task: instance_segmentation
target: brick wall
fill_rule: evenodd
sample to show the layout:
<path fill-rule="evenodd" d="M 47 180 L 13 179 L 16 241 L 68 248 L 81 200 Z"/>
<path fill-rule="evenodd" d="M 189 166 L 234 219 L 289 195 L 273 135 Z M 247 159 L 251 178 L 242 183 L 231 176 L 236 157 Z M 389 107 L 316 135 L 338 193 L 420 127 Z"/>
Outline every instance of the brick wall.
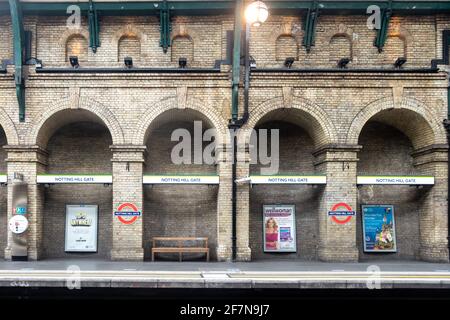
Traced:
<path fill-rule="evenodd" d="M 146 257 L 149 257 L 152 237 L 169 237 L 174 236 L 197 237 L 208 237 L 211 256 L 211 259 L 216 259 L 215 249 L 217 245 L 217 205 L 218 187 L 201 185 L 157 185 L 144 187 L 144 232 L 143 237 Z M 185 116 L 179 114 L 171 117 L 172 122 L 154 120 L 160 125 L 148 133 L 145 174 L 216 174 L 215 166 L 195 164 L 185 165 L 173 164 L 171 160 L 171 151 L 178 142 L 171 142 L 171 133 L 177 129 L 187 129 L 194 138 L 194 130 L 192 122 L 177 121 L 177 118 Z M 161 258 L 173 258 L 178 259 L 178 255 L 160 255 Z M 203 123 L 204 130 L 208 128 L 206 123 Z M 191 120 L 201 120 L 194 118 Z M 192 143 L 192 151 L 194 147 Z"/>
<path fill-rule="evenodd" d="M 419 217 L 423 199 L 427 189 L 420 189 L 408 186 L 361 186 L 359 190 L 359 199 L 357 221 L 357 240 L 361 260 L 419 259 L 420 242 Z M 408 175 L 421 174 L 413 167 L 413 159 L 410 155 L 413 149 L 410 140 L 401 132 L 389 126 L 376 122 L 369 122 L 364 128 L 359 141 L 363 148 L 359 154 L 358 175 Z M 381 204 L 394 205 L 397 245 L 397 253 L 382 254 L 364 253 L 363 248 L 361 210 L 362 204 Z"/>
<path fill-rule="evenodd" d="M 52 185 L 45 189 L 45 199 L 43 215 L 43 237 L 44 254 L 45 258 L 67 257 L 95 257 L 108 258 L 111 250 L 112 224 L 112 191 L 111 186 L 106 187 L 102 185 Z M 47 173 L 61 174 L 102 173 L 111 173 L 111 153 L 108 147 L 112 144 L 109 132 L 101 125 L 90 122 L 83 122 L 75 124 L 68 125 L 55 132 L 49 141 L 47 148 L 49 153 Z M 84 254 L 68 253 L 64 252 L 66 204 L 95 204 L 99 206 L 98 221 L 98 254 L 88 253 Z"/>
<path fill-rule="evenodd" d="M 321 188 L 315 188 L 311 186 L 291 185 L 284 186 L 270 185 L 254 185 L 250 192 L 250 247 L 252 251 L 252 259 L 259 259 L 299 258 L 309 260 L 317 259 L 318 219 L 318 207 L 319 195 L 322 191 Z M 289 204 L 294 204 L 296 209 L 297 254 L 283 254 L 263 253 L 263 247 L 262 209 L 264 204 L 276 204 L 274 203 Z M 312 154 L 314 148 L 312 140 L 302 128 L 289 123 L 276 121 L 263 124 L 257 128 L 274 129 L 280 129 L 280 174 L 310 174 L 315 172 L 313 164 L 314 158 Z M 261 165 L 251 165 L 251 174 L 260 175 Z"/>
<path fill-rule="evenodd" d="M 146 247 L 151 236 L 174 226 L 181 213 L 186 213 L 186 222 L 195 221 L 195 232 L 208 230 L 214 248 L 216 241 L 225 259 L 230 256 L 231 196 L 231 166 L 225 161 L 219 166 L 173 166 L 170 162 L 169 130 L 180 126 L 180 120 L 195 120 L 189 110 L 195 109 L 200 118 L 222 129 L 227 126 L 231 108 L 230 67 L 225 65 L 219 74 L 37 74 L 31 66 L 26 68 L 26 121 L 20 124 L 12 67 L 4 74 L 0 74 L 0 122 L 12 146 L 8 152 L 8 173 L 10 179 L 14 171 L 24 172 L 30 185 L 30 252 L 36 257 L 42 237 L 51 257 L 64 255 L 60 238 L 53 242 L 46 238 L 53 236 L 52 223 L 62 226 L 65 202 L 82 200 L 100 202 L 102 212 L 110 212 L 119 202 L 133 200 L 144 208 L 143 225 L 137 224 L 131 228 L 113 225 L 114 232 L 113 246 L 121 244 L 125 238 L 133 243 L 133 259 L 138 258 L 142 237 Z M 291 202 L 297 205 L 299 252 L 294 257 L 313 259 L 321 252 L 324 259 L 355 259 L 354 254 L 343 247 L 330 247 L 338 238 L 350 242 L 360 236 L 359 221 L 344 228 L 330 224 L 326 217 L 331 201 L 348 199 L 356 206 L 356 147 L 361 129 L 371 119 L 395 127 L 409 137 L 410 145 L 396 133 L 390 143 L 397 161 L 372 156 L 363 149 L 358 171 L 376 171 L 390 167 L 393 174 L 408 173 L 412 170 L 411 149 L 432 148 L 413 159 L 419 172 L 436 176 L 436 185 L 427 192 L 401 187 L 388 194 L 373 188 L 380 201 L 396 201 L 399 233 L 410 232 L 396 257 L 417 257 L 417 251 L 405 243 L 417 241 L 413 238 L 418 223 L 421 242 L 421 259 L 444 260 L 448 258 L 446 209 L 447 205 L 446 137 L 441 122 L 447 115 L 448 73 L 441 72 L 436 74 L 299 74 L 287 73 L 269 74 L 253 73 L 251 81 L 249 129 L 260 120 L 290 120 L 303 128 L 293 130 L 283 138 L 288 146 L 282 154 L 281 170 L 314 172 L 318 170 L 327 175 L 330 183 L 326 188 L 257 186 L 249 192 L 241 188 L 239 199 L 239 229 L 250 220 L 250 231 L 240 237 L 239 244 L 243 257 L 250 252 L 246 246 L 251 246 L 257 259 L 265 257 L 260 251 L 261 207 L 263 202 Z M 442 30 L 450 28 L 449 15 L 395 17 L 390 25 L 388 42 L 382 54 L 373 45 L 375 32 L 366 28 L 366 16 L 319 16 L 315 45 L 309 54 L 301 44 L 303 34 L 301 17 L 271 15 L 267 23 L 251 31 L 251 55 L 256 59 L 258 67 L 281 67 L 286 56 L 299 55 L 294 67 L 332 68 L 336 65 L 337 57 L 348 56 L 349 42 L 353 59 L 349 67 L 393 68 L 393 59 L 405 54 L 408 60 L 406 67 L 429 67 L 431 60 L 442 55 Z M 173 17 L 172 40 L 190 38 L 193 43 L 171 47 L 165 55 L 159 45 L 160 35 L 158 17 L 101 17 L 101 46 L 95 55 L 90 48 L 81 67 L 122 67 L 124 54 L 136 55 L 140 44 L 140 58 L 133 57 L 136 65 L 146 67 L 176 67 L 178 62 L 175 56 L 191 54 L 190 67 L 211 67 L 216 59 L 224 59 L 226 52 L 226 31 L 233 29 L 233 18 L 229 16 L 199 17 Z M 86 18 L 78 30 L 67 30 L 65 17 L 25 17 L 26 30 L 33 30 L 33 55 L 43 60 L 44 67 L 68 66 L 66 49 L 73 36 L 89 38 Z M 111 202 L 111 190 L 102 186 L 89 187 L 57 186 L 46 189 L 35 184 L 35 175 L 40 172 L 111 171 L 111 153 L 108 146 L 113 143 L 117 146 L 128 145 L 130 150 L 117 155 L 114 198 Z M 147 146 L 145 173 L 221 173 L 220 187 L 145 187 L 145 197 L 140 184 L 142 150 Z M 51 131 L 70 122 L 93 121 L 104 123 L 112 135 L 107 138 L 93 126 L 91 131 L 73 127 L 68 131 L 59 133 L 49 148 L 49 166 L 45 168 L 42 153 L 35 145 L 46 148 Z M 0 57 L 12 59 L 12 41 L 9 22 L 1 17 L 0 26 Z M 368 135 L 367 144 L 376 150 L 388 136 L 381 139 Z M 337 148 L 312 158 L 312 151 L 327 145 Z M 147 141 L 143 138 L 150 123 L 156 128 L 166 127 L 165 131 L 151 131 Z M 165 117 L 149 121 L 154 115 L 167 110 L 177 110 L 178 114 L 166 113 Z M 111 245 L 104 245 L 98 255 L 106 258 Z M 416 218 L 410 220 L 408 214 L 417 203 L 422 205 L 413 214 Z M 242 164 L 237 174 L 244 177 L 249 170 Z M 133 37 L 133 43 L 120 41 L 124 36 Z M 361 200 L 368 191 L 365 186 L 360 192 Z M 92 146 L 102 145 L 92 156 Z M 209 213 L 200 217 L 198 208 Z M 127 257 L 127 246 L 119 249 Z M 107 227 L 107 213 L 101 213 Z M 48 203 L 43 210 L 44 192 Z M 243 97 L 241 93 L 240 113 L 243 109 Z M 319 157 L 323 163 L 312 165 Z M 338 151 L 343 145 L 351 150 Z M 101 230 L 105 240 L 109 234 Z M 79 139 L 87 144 L 77 145 Z"/>

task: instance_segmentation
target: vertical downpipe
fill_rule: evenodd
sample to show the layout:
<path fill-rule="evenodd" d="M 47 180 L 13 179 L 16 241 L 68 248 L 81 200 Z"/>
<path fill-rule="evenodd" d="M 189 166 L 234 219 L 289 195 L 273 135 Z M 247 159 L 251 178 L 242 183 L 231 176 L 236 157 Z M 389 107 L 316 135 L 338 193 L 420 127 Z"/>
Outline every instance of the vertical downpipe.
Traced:
<path fill-rule="evenodd" d="M 243 0 L 236 0 L 235 14 L 234 33 L 233 61 L 232 72 L 232 102 L 231 119 L 229 125 L 229 130 L 235 130 L 239 129 L 241 125 L 238 119 L 238 111 L 240 72 L 241 48 L 242 19 L 243 7 Z M 235 134 L 231 134 L 231 145 L 233 149 L 232 164 L 232 240 L 232 260 L 236 262 L 237 254 L 237 196 L 236 173 L 236 169 L 237 143 Z"/>

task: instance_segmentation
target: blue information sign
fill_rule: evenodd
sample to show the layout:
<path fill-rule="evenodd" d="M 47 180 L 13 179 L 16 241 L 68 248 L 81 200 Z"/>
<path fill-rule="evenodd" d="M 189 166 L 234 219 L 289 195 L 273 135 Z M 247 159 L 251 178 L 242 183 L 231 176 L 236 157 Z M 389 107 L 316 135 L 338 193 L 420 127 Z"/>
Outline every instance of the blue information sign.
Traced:
<path fill-rule="evenodd" d="M 363 226 L 364 248 L 364 252 L 397 252 L 396 241 L 395 223 L 394 216 L 394 207 L 391 205 L 362 205 L 362 218 Z"/>

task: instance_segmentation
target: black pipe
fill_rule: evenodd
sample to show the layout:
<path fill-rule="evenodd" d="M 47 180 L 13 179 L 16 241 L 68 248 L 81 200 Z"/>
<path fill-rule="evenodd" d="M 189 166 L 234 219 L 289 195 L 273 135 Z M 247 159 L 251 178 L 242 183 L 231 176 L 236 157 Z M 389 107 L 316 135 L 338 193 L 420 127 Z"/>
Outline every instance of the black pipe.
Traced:
<path fill-rule="evenodd" d="M 437 68 L 426 68 L 404 69 L 389 69 L 371 68 L 363 69 L 331 68 L 328 69 L 324 68 L 275 68 L 253 68 L 251 72 L 258 73 L 404 73 L 437 73 L 439 69 Z"/>
<path fill-rule="evenodd" d="M 229 128 L 233 130 L 238 130 L 248 121 L 249 115 L 249 95 L 250 73 L 251 69 L 250 68 L 249 41 L 249 36 L 250 26 L 246 23 L 245 34 L 245 44 L 244 69 L 245 73 L 244 82 L 244 112 L 242 117 L 231 123 L 230 121 Z M 237 257 L 237 186 L 236 182 L 237 160 L 237 139 L 236 135 L 233 135 L 233 152 L 232 175 L 232 258 L 234 262 Z"/>
<path fill-rule="evenodd" d="M 52 74 L 71 73 L 81 74 L 90 73 L 123 73 L 127 74 L 132 73 L 134 74 L 139 73 L 169 73 L 174 74 L 207 73 L 219 73 L 221 72 L 220 68 L 36 68 L 36 73 L 54 73 Z"/>
<path fill-rule="evenodd" d="M 448 220 L 447 225 L 448 229 L 447 242 L 447 246 L 450 253 L 450 149 L 448 149 L 448 157 L 447 161 L 448 167 L 448 182 L 447 180 L 448 185 L 447 202 L 447 210 Z M 450 144 L 450 85 L 447 89 L 447 119 L 443 120 L 443 124 L 446 130 L 448 143 Z"/>

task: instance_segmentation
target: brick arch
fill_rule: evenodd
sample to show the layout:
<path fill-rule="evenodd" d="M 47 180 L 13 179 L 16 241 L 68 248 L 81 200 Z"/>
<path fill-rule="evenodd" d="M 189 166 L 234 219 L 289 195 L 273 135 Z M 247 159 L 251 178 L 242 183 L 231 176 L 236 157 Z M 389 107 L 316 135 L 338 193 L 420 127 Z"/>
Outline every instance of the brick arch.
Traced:
<path fill-rule="evenodd" d="M 7 144 L 12 145 L 18 145 L 19 143 L 19 139 L 18 135 L 17 130 L 14 123 L 7 113 L 3 108 L 0 108 L 0 125 L 3 130 L 5 133 L 7 141 Z"/>
<path fill-rule="evenodd" d="M 144 33 L 139 30 L 139 29 L 132 25 L 128 24 L 120 28 L 115 32 L 114 33 L 112 37 L 112 41 L 116 46 L 117 47 L 120 40 L 122 38 L 127 36 L 134 37 L 138 38 L 141 43 L 146 40 L 146 37 Z"/>
<path fill-rule="evenodd" d="M 87 30 L 83 29 L 79 28 L 81 29 L 68 29 L 63 32 L 60 37 L 59 44 L 60 42 L 60 46 L 65 48 L 68 40 L 73 37 L 79 35 L 85 38 L 86 40 L 86 42 L 89 38 L 89 34 Z"/>
<path fill-rule="evenodd" d="M 328 43 L 330 48 L 333 43 L 334 40 L 340 38 L 344 38 L 346 39 L 348 44 L 349 54 L 348 58 L 350 58 L 350 60 L 353 60 L 353 43 L 352 38 L 349 34 L 345 33 L 335 33 L 335 34 L 331 36 Z M 332 59 L 339 58 L 345 58 L 343 57 L 333 57 L 334 58 Z M 330 56 L 330 61 L 332 58 L 332 56 L 331 58 Z"/>
<path fill-rule="evenodd" d="M 140 121 L 134 134 L 133 144 L 140 145 L 145 145 L 147 138 L 149 128 L 156 118 L 167 111 L 174 110 L 183 110 L 187 109 L 196 111 L 203 115 L 217 131 L 217 144 L 226 143 L 229 136 L 227 127 L 225 121 L 219 115 L 216 109 L 200 102 L 196 101 L 187 101 L 186 107 L 182 109 L 178 108 L 178 102 L 176 97 L 169 97 L 150 107 L 147 110 L 144 114 L 140 116 Z"/>
<path fill-rule="evenodd" d="M 89 34 L 87 30 L 83 29 L 66 29 L 68 30 L 64 31 L 59 40 L 61 49 L 62 48 L 64 48 L 64 61 L 67 62 L 69 57 L 68 56 L 68 49 L 69 41 L 78 36 L 82 38 L 85 43 L 86 47 L 86 49 L 83 53 L 83 55 L 79 56 L 80 60 L 81 61 L 90 59 L 89 58 Z"/>
<path fill-rule="evenodd" d="M 193 43 L 194 48 L 196 46 L 195 45 L 201 42 L 199 34 L 195 31 L 183 24 L 177 24 L 172 31 L 171 39 L 171 43 L 175 38 L 180 37 L 185 37 L 190 38 Z"/>
<path fill-rule="evenodd" d="M 58 101 L 52 105 L 35 120 L 27 137 L 28 139 L 27 143 L 32 145 L 36 144 L 45 147 L 47 143 L 54 131 L 63 126 L 77 121 L 90 120 L 103 124 L 109 131 L 112 138 L 113 144 L 124 144 L 124 139 L 123 132 L 119 122 L 108 108 L 96 101 L 85 97 L 80 97 L 78 101 L 72 98 L 66 98 Z M 82 111 L 84 118 L 80 119 L 79 115 L 73 118 L 71 116 L 71 111 Z M 52 123 L 57 119 L 61 119 L 62 125 L 54 124 Z"/>
<path fill-rule="evenodd" d="M 250 116 L 248 121 L 239 134 L 240 141 L 248 141 L 252 130 L 266 116 L 270 118 L 270 113 L 275 112 L 285 111 L 288 117 L 288 121 L 296 124 L 302 127 L 306 130 L 313 140 L 316 148 L 328 144 L 337 142 L 338 138 L 336 130 L 327 113 L 319 106 L 306 99 L 298 97 L 293 97 L 291 107 L 285 108 L 285 102 L 282 97 L 277 97 L 263 103 L 250 112 Z M 295 122 L 295 117 L 291 117 L 290 115 L 296 115 L 297 119 L 304 119 L 300 121 Z"/>
<path fill-rule="evenodd" d="M 268 41 L 272 44 L 275 44 L 278 38 L 282 36 L 290 36 L 294 38 L 297 42 L 299 44 L 301 44 L 302 37 L 304 32 L 301 28 L 297 27 L 297 23 L 300 24 L 299 20 L 289 19 L 279 24 L 271 30 Z"/>
<path fill-rule="evenodd" d="M 437 116 L 431 113 L 425 105 L 416 99 L 408 98 L 404 98 L 398 107 L 394 107 L 395 103 L 391 97 L 384 97 L 369 104 L 358 113 L 353 120 L 348 131 L 347 140 L 347 144 L 357 144 L 359 139 L 360 134 L 367 122 L 371 120 L 376 120 L 392 126 L 403 132 L 411 141 L 415 149 L 418 149 L 433 144 L 447 144 L 446 136 L 441 119 Z"/>

